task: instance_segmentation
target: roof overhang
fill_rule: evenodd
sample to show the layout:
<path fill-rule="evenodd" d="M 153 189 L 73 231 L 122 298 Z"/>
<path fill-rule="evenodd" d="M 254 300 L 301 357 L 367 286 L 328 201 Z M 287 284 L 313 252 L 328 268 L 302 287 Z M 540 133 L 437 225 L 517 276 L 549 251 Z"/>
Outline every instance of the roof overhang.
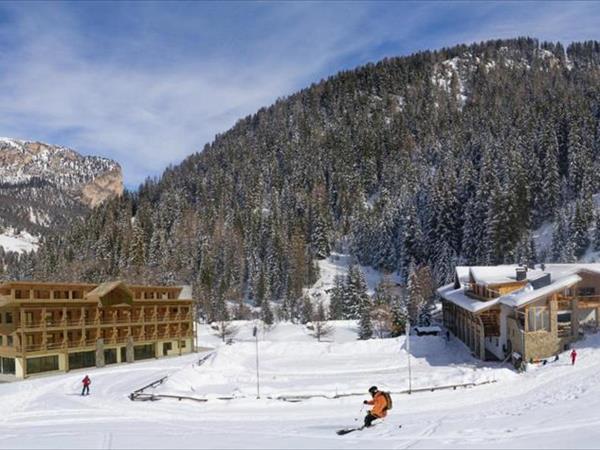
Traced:
<path fill-rule="evenodd" d="M 98 302 L 99 306 L 108 307 L 118 305 L 133 305 L 133 294 L 131 291 L 123 281 L 115 281 L 113 282 L 103 283 L 90 292 L 85 295 L 85 300 L 93 300 Z"/>

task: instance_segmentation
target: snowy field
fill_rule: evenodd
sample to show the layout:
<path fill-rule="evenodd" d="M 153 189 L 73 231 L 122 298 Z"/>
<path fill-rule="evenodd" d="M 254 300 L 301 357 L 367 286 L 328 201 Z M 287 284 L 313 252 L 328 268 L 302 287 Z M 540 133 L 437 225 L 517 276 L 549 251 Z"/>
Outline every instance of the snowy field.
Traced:
<path fill-rule="evenodd" d="M 331 342 L 318 343 L 299 326 L 284 323 L 261 335 L 261 400 L 255 399 L 254 356 L 249 324 L 243 323 L 233 345 L 221 345 L 205 326 L 201 331 L 201 343 L 215 346 L 214 354 L 202 367 L 195 367 L 199 354 L 36 378 L 20 382 L 0 384 L 0 397 L 3 413 L 0 422 L 0 448 L 417 448 L 598 447 L 600 435 L 600 336 L 593 336 L 578 344 L 579 359 L 575 368 L 567 364 L 567 354 L 559 362 L 532 368 L 525 374 L 518 375 L 499 365 L 484 365 L 473 360 L 458 343 L 445 344 L 440 337 L 411 338 L 415 386 L 496 379 L 495 383 L 464 389 L 394 395 L 394 407 L 387 419 L 372 429 L 337 437 L 334 430 L 356 424 L 364 397 L 354 396 L 332 399 L 317 397 L 296 403 L 265 398 L 272 395 L 356 392 L 365 391 L 373 383 L 392 390 L 406 387 L 406 354 L 403 349 L 403 339 L 377 340 L 356 343 L 352 324 L 340 322 Z M 154 392 L 191 394 L 210 399 L 204 403 L 166 399 L 154 402 L 131 402 L 127 397 L 129 392 L 165 375 L 171 377 Z M 92 396 L 79 397 L 80 381 L 86 372 L 92 377 Z M 218 401 L 217 396 L 236 393 L 237 399 Z"/>
<path fill-rule="evenodd" d="M 12 228 L 8 228 L 2 233 L 0 233 L 0 247 L 3 247 L 5 251 L 10 251 L 19 253 L 37 251 L 39 238 L 28 233 L 29 232 L 22 231 L 17 234 Z"/>

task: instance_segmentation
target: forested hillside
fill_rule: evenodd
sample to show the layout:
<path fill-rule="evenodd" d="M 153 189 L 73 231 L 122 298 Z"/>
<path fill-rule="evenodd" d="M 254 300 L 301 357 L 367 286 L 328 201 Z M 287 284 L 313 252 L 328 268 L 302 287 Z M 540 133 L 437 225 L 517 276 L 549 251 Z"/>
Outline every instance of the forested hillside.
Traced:
<path fill-rule="evenodd" d="M 91 208 L 109 198 L 120 195 L 123 191 L 121 168 L 115 161 L 95 156 L 83 156 L 68 148 L 39 142 L 5 138 L 0 138 L 0 279 L 11 279 L 17 277 L 30 277 L 32 273 L 32 255 L 23 254 L 18 244 L 25 243 L 24 248 L 35 248 L 34 242 L 40 237 L 50 233 L 62 233 L 70 227 L 72 223 L 79 221 L 89 213 Z"/>
<path fill-rule="evenodd" d="M 578 257 L 588 246 L 595 215 L 591 195 L 600 189 L 600 43 L 575 43 L 564 49 L 562 45 L 523 38 L 450 48 L 390 59 L 332 76 L 249 116 L 176 167 L 169 167 L 159 179 L 148 180 L 137 190 L 97 207 L 83 224 L 45 241 L 35 261 L 35 277 L 98 281 L 118 277 L 156 283 L 191 282 L 205 305 L 204 312 L 209 318 L 226 300 L 246 300 L 260 307 L 266 300 L 294 303 L 317 275 L 313 259 L 324 257 L 343 240 L 360 263 L 406 276 L 410 263 L 429 266 L 438 284 L 448 280 L 454 263 L 491 264 L 540 260 L 567 261 Z M 544 222 L 559 218 L 552 254 L 536 255 L 530 232 Z"/>

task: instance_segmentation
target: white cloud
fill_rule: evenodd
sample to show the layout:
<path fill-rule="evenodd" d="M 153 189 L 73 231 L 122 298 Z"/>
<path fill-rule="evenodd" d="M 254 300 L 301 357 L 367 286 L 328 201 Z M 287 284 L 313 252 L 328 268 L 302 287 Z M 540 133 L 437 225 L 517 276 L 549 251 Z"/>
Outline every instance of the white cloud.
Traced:
<path fill-rule="evenodd" d="M 132 64 L 123 64 L 123 53 L 110 57 L 97 58 L 86 55 L 85 32 L 68 12 L 52 11 L 52 20 L 69 26 L 43 28 L 38 17 L 17 12 L 18 30 L 15 49 L 0 60 L 0 132 L 4 135 L 38 140 L 62 139 L 58 144 L 68 145 L 85 153 L 109 156 L 122 163 L 128 184 L 138 184 L 146 175 L 159 173 L 168 164 L 199 150 L 219 132 L 225 131 L 238 119 L 298 88 L 334 58 L 344 54 L 363 44 L 352 38 L 347 24 L 324 26 L 325 15 L 317 20 L 308 8 L 297 7 L 271 12 L 263 23 L 287 27 L 285 43 L 280 36 L 265 32 L 256 42 L 244 45 L 255 48 L 252 55 L 243 55 L 246 64 L 240 64 L 237 60 L 213 55 L 208 60 L 190 50 L 188 59 L 179 59 L 177 63 L 156 61 L 148 63 L 152 48 L 147 48 L 140 65 L 135 53 L 130 54 Z M 138 41 L 129 46 L 144 48 L 143 43 Z M 147 36 L 149 46 L 154 42 L 155 36 Z M 306 20 L 314 29 L 308 35 Z"/>
<path fill-rule="evenodd" d="M 101 26 L 94 25 L 94 18 L 72 4 L 54 4 L 7 8 L 0 32 L 0 135 L 43 140 L 72 147 L 86 154 L 98 154 L 114 158 L 123 165 L 127 184 L 132 186 L 203 147 L 216 133 L 226 131 L 236 120 L 335 71 L 378 59 L 384 55 L 398 55 L 419 49 L 499 37 L 530 35 L 546 39 L 591 39 L 596 29 L 598 7 L 593 4 L 533 4 L 522 10 L 518 4 L 428 3 L 338 3 L 326 4 L 302 3 L 266 4 L 192 4 L 193 11 L 183 4 L 161 4 L 158 9 L 135 4 L 124 11 L 99 8 Z"/>

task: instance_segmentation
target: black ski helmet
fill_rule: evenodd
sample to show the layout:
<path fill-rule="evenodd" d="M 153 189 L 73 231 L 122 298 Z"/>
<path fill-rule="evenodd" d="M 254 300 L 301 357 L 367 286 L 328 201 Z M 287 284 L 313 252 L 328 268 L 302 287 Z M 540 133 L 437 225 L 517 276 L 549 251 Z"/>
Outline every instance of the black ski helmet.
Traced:
<path fill-rule="evenodd" d="M 377 386 L 373 386 L 369 388 L 368 392 L 373 395 L 378 391 L 378 390 Z"/>

